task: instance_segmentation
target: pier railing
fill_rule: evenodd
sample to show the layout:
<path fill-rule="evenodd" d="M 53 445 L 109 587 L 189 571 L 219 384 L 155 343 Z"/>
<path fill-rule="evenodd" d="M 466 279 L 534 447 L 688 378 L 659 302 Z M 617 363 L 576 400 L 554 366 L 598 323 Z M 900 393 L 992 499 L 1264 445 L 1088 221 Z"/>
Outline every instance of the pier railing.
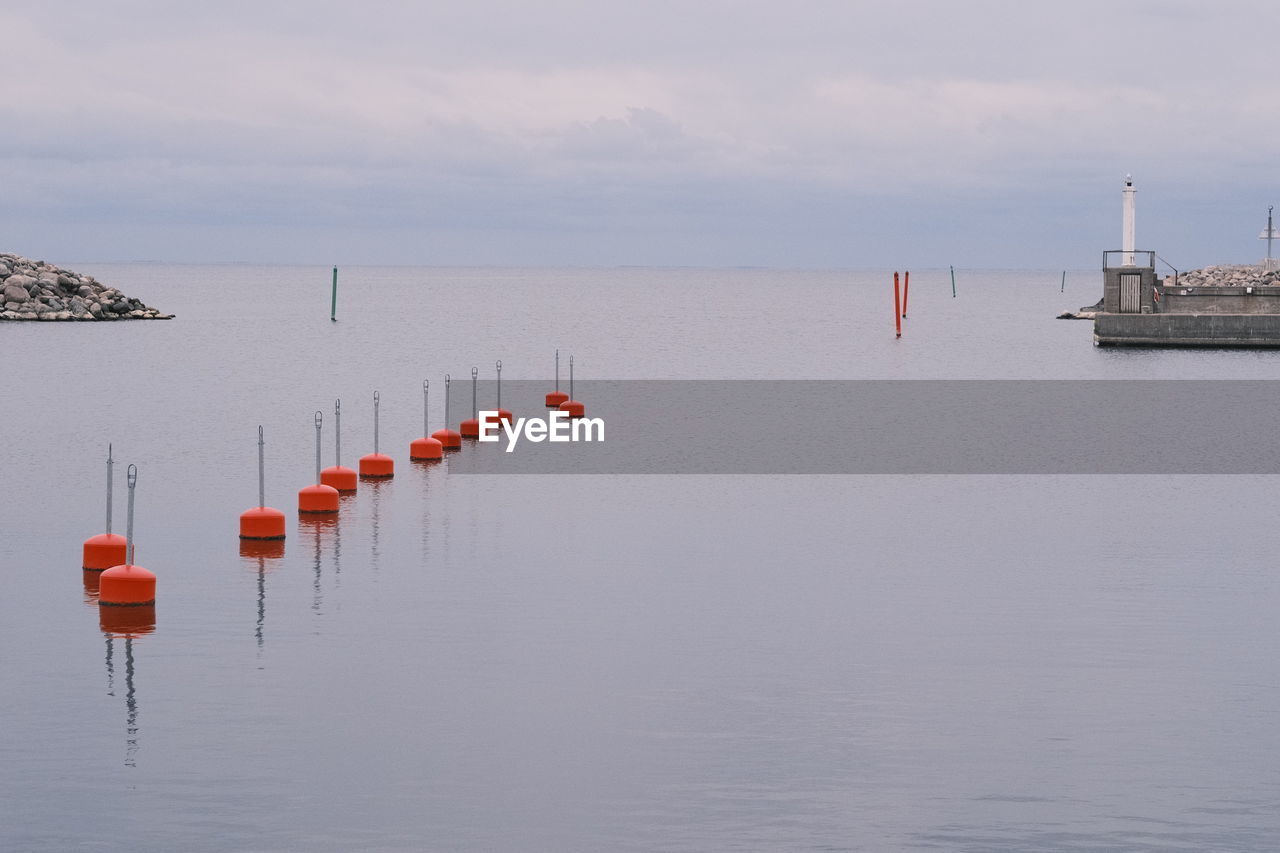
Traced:
<path fill-rule="evenodd" d="M 1157 256 L 1155 251 L 1149 250 L 1109 250 L 1104 251 L 1103 270 L 1126 267 L 1147 268 L 1154 269 Z M 1143 256 L 1147 259 L 1145 264 L 1138 262 Z M 1118 262 L 1113 262 L 1113 256 L 1118 256 Z M 1125 259 L 1131 259 L 1127 264 Z"/>

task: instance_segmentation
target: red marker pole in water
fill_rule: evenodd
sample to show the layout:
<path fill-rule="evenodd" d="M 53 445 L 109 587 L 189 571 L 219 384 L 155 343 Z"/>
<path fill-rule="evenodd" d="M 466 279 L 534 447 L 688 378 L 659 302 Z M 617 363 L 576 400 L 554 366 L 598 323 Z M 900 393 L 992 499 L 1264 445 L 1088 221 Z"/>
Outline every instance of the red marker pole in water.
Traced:
<path fill-rule="evenodd" d="M 899 275 L 896 271 L 894 274 L 894 288 L 895 308 L 894 312 L 897 338 L 901 338 L 901 318 L 899 280 Z"/>
<path fill-rule="evenodd" d="M 902 317 L 907 318 L 907 307 L 909 291 L 909 271 L 904 273 L 902 300 Z"/>

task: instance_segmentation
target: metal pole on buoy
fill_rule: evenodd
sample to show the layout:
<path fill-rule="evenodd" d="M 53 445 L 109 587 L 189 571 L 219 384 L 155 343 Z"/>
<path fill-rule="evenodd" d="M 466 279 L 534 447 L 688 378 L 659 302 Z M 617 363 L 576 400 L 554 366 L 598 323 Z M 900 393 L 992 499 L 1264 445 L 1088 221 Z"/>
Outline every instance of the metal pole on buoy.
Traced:
<path fill-rule="evenodd" d="M 359 473 L 361 477 L 383 479 L 391 478 L 394 474 L 394 461 L 390 456 L 379 453 L 379 423 L 380 393 L 376 390 L 373 395 L 374 411 L 374 452 L 363 457 L 359 461 Z"/>
<path fill-rule="evenodd" d="M 900 308 L 900 291 L 899 272 L 894 272 L 894 313 L 897 339 L 901 337 L 901 318 L 902 316 Z"/>
<path fill-rule="evenodd" d="M 321 449 L 322 413 L 317 409 L 314 417 L 316 436 L 316 481 L 314 485 L 307 486 L 299 491 L 299 512 L 310 514 L 326 514 L 337 513 L 339 508 L 339 492 L 333 487 L 321 482 Z"/>
<path fill-rule="evenodd" d="M 83 543 L 82 556 L 82 570 L 92 572 L 101 572 L 111 567 L 125 562 L 127 542 L 126 538 L 112 533 L 113 475 L 113 446 L 109 443 L 107 466 L 105 533 L 92 536 Z"/>
<path fill-rule="evenodd" d="M 432 433 L 431 437 L 441 443 L 443 450 L 458 450 L 461 445 L 461 434 L 449 427 L 450 421 L 449 411 L 450 407 L 450 394 L 451 380 L 449 374 L 445 374 L 445 427 Z"/>
<path fill-rule="evenodd" d="M 111 534 L 112 530 L 113 498 L 113 445 L 109 442 L 109 451 L 107 463 L 107 485 L 106 490 L 107 498 L 106 507 L 105 530 L 106 534 Z"/>
<path fill-rule="evenodd" d="M 903 293 L 902 302 L 902 316 L 904 319 L 907 317 L 909 288 L 909 270 L 904 273 Z"/>
<path fill-rule="evenodd" d="M 332 271 L 332 285 L 331 308 L 331 321 L 336 321 L 336 302 L 338 283 L 338 268 L 335 264 Z"/>
<path fill-rule="evenodd" d="M 134 529 L 135 494 L 137 478 L 137 470 L 136 465 L 131 464 L 127 470 L 127 486 L 128 490 L 127 507 L 127 528 L 128 550 L 127 565 L 133 565 L 136 551 L 133 533 Z"/>
<path fill-rule="evenodd" d="M 556 408 L 562 403 L 569 399 L 568 395 L 560 391 L 559 380 L 559 349 L 555 350 L 555 390 L 547 394 L 545 400 L 546 406 L 550 408 Z"/>
<path fill-rule="evenodd" d="M 259 489 L 259 508 L 265 508 L 265 444 L 263 427 L 259 425 L 259 439 L 258 443 L 259 451 L 258 457 Z"/>
<path fill-rule="evenodd" d="M 558 409 L 569 413 L 570 418 L 584 417 L 585 407 L 582 403 L 573 398 L 574 368 L 574 356 L 571 354 L 569 362 L 569 398 L 558 406 Z"/>
<path fill-rule="evenodd" d="M 410 445 L 410 459 L 418 461 L 436 461 L 442 458 L 443 443 L 429 433 L 429 404 L 428 400 L 429 386 L 429 381 L 424 379 L 423 388 L 424 408 L 423 406 L 424 424 L 423 437 L 412 441 Z"/>
<path fill-rule="evenodd" d="M 473 366 L 471 373 L 472 377 L 472 394 L 473 400 L 472 413 L 472 417 L 461 422 L 459 431 L 462 437 L 469 438 L 478 439 L 479 435 L 478 409 L 477 396 L 478 368 Z"/>
<path fill-rule="evenodd" d="M 356 492 L 358 481 L 356 471 L 341 465 L 340 397 L 335 402 L 335 465 L 324 469 L 320 473 L 319 483 L 331 486 L 341 493 Z"/>
<path fill-rule="evenodd" d="M 136 564 L 136 547 L 133 533 L 134 523 L 135 493 L 137 480 L 137 466 L 130 464 L 127 474 L 128 495 L 127 530 L 128 549 L 126 563 L 110 568 L 103 572 L 99 592 L 99 603 L 101 607 L 146 607 L 155 605 L 156 575 Z"/>
<path fill-rule="evenodd" d="M 285 517 L 283 511 L 265 506 L 265 445 L 263 428 L 260 424 L 258 431 L 258 453 L 259 505 L 255 508 L 246 511 L 240 515 L 240 540 L 283 540 L 285 536 Z"/>

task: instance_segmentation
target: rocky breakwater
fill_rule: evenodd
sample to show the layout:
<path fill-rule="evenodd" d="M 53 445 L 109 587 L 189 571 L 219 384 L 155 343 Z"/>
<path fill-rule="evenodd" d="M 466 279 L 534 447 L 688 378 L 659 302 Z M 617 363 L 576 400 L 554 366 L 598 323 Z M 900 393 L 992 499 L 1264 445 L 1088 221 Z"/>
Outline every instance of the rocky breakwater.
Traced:
<path fill-rule="evenodd" d="M 1176 285 L 1180 287 L 1234 287 L 1280 285 L 1280 269 L 1267 269 L 1260 265 L 1217 265 L 1181 273 L 1177 276 Z M 1163 283 L 1167 286 L 1174 286 L 1174 280 L 1168 276 Z"/>
<path fill-rule="evenodd" d="M 137 299 L 127 297 L 117 289 L 103 285 L 93 278 L 53 266 L 42 261 L 35 261 L 11 254 L 0 254 L 0 320 L 78 321 L 140 319 L 169 319 L 173 317 L 145 305 Z"/>

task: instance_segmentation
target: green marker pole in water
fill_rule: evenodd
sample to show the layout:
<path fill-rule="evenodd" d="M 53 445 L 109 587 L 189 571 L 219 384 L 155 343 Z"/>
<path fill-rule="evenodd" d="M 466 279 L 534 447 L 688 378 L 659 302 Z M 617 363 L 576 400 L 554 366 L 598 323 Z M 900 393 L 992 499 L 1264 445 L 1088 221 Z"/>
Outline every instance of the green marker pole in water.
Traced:
<path fill-rule="evenodd" d="M 954 266 L 950 267 L 952 289 L 953 291 L 953 298 L 957 297 L 956 296 L 956 286 L 955 281 Z"/>
<path fill-rule="evenodd" d="M 338 280 L 338 267 L 334 265 L 332 275 L 332 286 L 331 309 L 331 321 L 336 321 L 336 303 Z"/>
<path fill-rule="evenodd" d="M 1060 289 L 1060 293 L 1065 292 L 1065 281 L 1066 271 L 1064 270 L 1062 274 L 1062 281 Z"/>

